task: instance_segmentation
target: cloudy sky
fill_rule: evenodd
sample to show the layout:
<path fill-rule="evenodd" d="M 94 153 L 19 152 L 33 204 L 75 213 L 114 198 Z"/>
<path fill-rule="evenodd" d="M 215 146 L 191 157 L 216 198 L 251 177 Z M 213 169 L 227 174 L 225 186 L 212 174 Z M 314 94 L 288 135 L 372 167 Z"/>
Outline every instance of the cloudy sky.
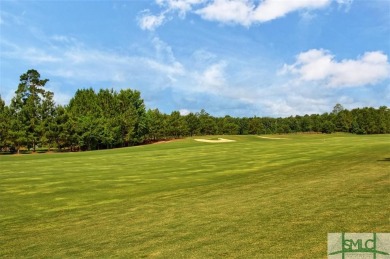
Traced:
<path fill-rule="evenodd" d="M 178 110 L 184 113 L 205 110 L 214 116 L 285 116 L 329 112 L 337 102 L 348 108 L 390 106 L 390 1 L 384 0 L 177 0 L 144 0 L 122 1 L 114 0 L 88 1 L 54 1 L 0 0 L 0 95 L 9 103 L 19 82 L 19 76 L 29 69 L 37 69 L 43 78 L 51 79 L 46 88 L 54 91 L 57 104 L 66 104 L 77 89 L 91 87 L 95 89 L 106 88 L 120 89 L 129 88 L 140 90 L 148 108 L 157 108 L 166 113 Z"/>

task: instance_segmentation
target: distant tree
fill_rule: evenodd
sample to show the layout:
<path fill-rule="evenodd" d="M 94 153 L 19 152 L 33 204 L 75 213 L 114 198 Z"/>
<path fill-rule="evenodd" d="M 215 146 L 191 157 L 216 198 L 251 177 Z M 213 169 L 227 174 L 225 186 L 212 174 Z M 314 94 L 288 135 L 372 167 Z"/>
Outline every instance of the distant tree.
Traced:
<path fill-rule="evenodd" d="M 198 116 L 193 113 L 189 113 L 185 118 L 186 121 L 188 126 L 188 131 L 190 136 L 196 135 L 199 131 L 200 123 Z"/>
<path fill-rule="evenodd" d="M 25 119 L 23 118 L 22 114 L 19 109 L 15 108 L 11 103 L 11 106 L 9 110 L 10 118 L 8 132 L 9 139 L 10 141 L 11 149 L 16 151 L 19 155 L 21 147 L 27 144 L 27 130 L 28 126 L 24 123 Z"/>
<path fill-rule="evenodd" d="M 341 104 L 337 103 L 334 107 L 332 111 L 332 113 L 336 115 L 342 111 L 344 110 L 344 108 Z"/>
<path fill-rule="evenodd" d="M 55 142 L 55 132 L 57 127 L 55 118 L 56 116 L 56 109 L 55 104 L 53 99 L 54 95 L 51 91 L 46 91 L 43 96 L 44 96 L 40 109 L 41 118 L 39 130 L 38 130 L 40 134 L 41 140 L 42 143 L 47 145 L 49 149 L 52 147 Z"/>
<path fill-rule="evenodd" d="M 69 121 L 69 117 L 66 110 L 63 106 L 57 106 L 56 109 L 55 113 L 56 115 L 54 119 L 55 121 L 54 123 L 55 127 L 53 131 L 54 139 L 57 148 L 61 150 L 65 145 L 71 146 L 70 144 L 70 140 L 71 138 L 66 126 Z"/>
<path fill-rule="evenodd" d="M 304 132 L 309 132 L 313 130 L 313 126 L 312 124 L 311 117 L 307 114 L 301 118 L 300 123 L 300 127 L 303 133 Z"/>
<path fill-rule="evenodd" d="M 361 128 L 360 127 L 360 126 L 356 119 L 354 119 L 351 126 L 351 133 L 360 134 L 358 135 L 362 134 L 366 134 L 366 132 Z"/>
<path fill-rule="evenodd" d="M 147 120 L 148 136 L 148 140 L 153 141 L 157 141 L 162 139 L 166 137 L 166 122 L 164 116 L 158 109 L 154 109 L 154 110 L 149 109 L 146 114 Z"/>
<path fill-rule="evenodd" d="M 9 106 L 0 98 L 0 149 L 15 150 L 19 152 L 22 147 L 33 148 L 34 152 L 37 145 L 44 144 L 50 149 L 56 145 L 59 149 L 68 148 L 72 150 L 88 150 L 136 145 L 147 142 L 174 137 L 201 135 L 230 134 L 262 134 L 304 132 L 312 131 L 325 133 L 340 132 L 349 132 L 357 134 L 379 134 L 390 133 L 390 109 L 384 105 L 378 108 L 368 107 L 347 110 L 340 104 L 336 104 L 331 113 L 316 114 L 301 116 L 297 115 L 284 118 L 257 117 L 247 118 L 235 118 L 228 115 L 224 117 L 213 117 L 203 109 L 198 113 L 193 113 L 183 116 L 177 111 L 167 114 L 161 113 L 158 109 L 146 111 L 144 102 L 139 91 L 128 89 L 122 89 L 119 93 L 111 89 L 101 89 L 97 94 L 92 88 L 77 90 L 74 96 L 66 106 L 56 106 L 54 102 L 54 94 L 44 89 L 48 79 L 40 80 L 40 74 L 35 70 L 31 69 L 20 76 L 20 82 Z"/>
<path fill-rule="evenodd" d="M 385 106 L 381 106 L 378 110 L 378 119 L 377 117 L 379 128 L 379 133 L 383 134 L 390 133 L 390 110 L 389 108 Z"/>
<path fill-rule="evenodd" d="M 317 132 L 322 132 L 322 116 L 318 114 L 312 114 L 311 116 L 310 114 L 311 127 L 312 131 Z"/>
<path fill-rule="evenodd" d="M 290 120 L 288 119 L 278 118 L 277 120 L 277 124 L 276 133 L 281 134 L 286 134 L 291 132 L 290 124 Z"/>
<path fill-rule="evenodd" d="M 294 116 L 296 117 L 290 116 L 291 117 L 287 118 L 288 122 L 288 126 L 291 132 L 302 132 L 301 126 L 300 124 L 301 116 Z"/>
<path fill-rule="evenodd" d="M 227 115 L 227 116 L 224 117 L 222 121 L 221 119 L 222 125 L 222 134 L 233 135 L 235 135 L 239 133 L 239 127 L 236 123 L 235 119 Z"/>
<path fill-rule="evenodd" d="M 269 134 L 276 133 L 277 131 L 277 119 L 272 118 L 268 117 L 265 117 L 261 119 L 264 126 L 264 131 L 265 134 Z"/>
<path fill-rule="evenodd" d="M 182 116 L 181 117 L 180 112 L 176 111 L 173 111 L 168 118 L 168 133 L 170 137 L 178 138 L 187 134 L 189 130 L 188 131 L 188 126 L 186 122 Z"/>
<path fill-rule="evenodd" d="M 325 121 L 322 126 L 322 133 L 326 133 L 329 134 L 334 132 L 335 130 L 335 124 L 334 126 L 333 122 L 329 121 Z"/>
<path fill-rule="evenodd" d="M 100 108 L 99 123 L 100 123 L 99 128 L 100 131 L 98 137 L 99 141 L 99 145 L 102 144 L 104 148 L 110 148 L 116 146 L 120 143 L 120 139 L 121 135 L 119 122 L 118 118 L 119 116 L 118 112 L 119 106 L 118 94 L 112 89 L 100 89 L 97 95 L 97 103 Z"/>
<path fill-rule="evenodd" d="M 118 93 L 119 106 L 119 111 L 118 115 L 121 135 L 121 141 L 122 145 L 126 146 L 138 144 L 142 142 L 143 138 L 146 133 L 146 122 L 147 124 L 145 108 L 143 102 L 140 98 L 140 94 L 138 91 L 134 91 L 130 89 L 122 90 Z"/>
<path fill-rule="evenodd" d="M 212 118 L 203 108 L 200 113 L 198 115 L 200 127 L 200 134 L 203 135 L 212 135 L 216 133 L 217 131 L 217 125 L 214 118 Z"/>
<path fill-rule="evenodd" d="M 70 121 L 72 121 L 74 129 L 77 135 L 77 144 L 81 149 L 85 150 L 89 150 L 96 149 L 99 143 L 99 136 L 100 134 L 97 129 L 99 125 L 99 120 L 101 112 L 100 107 L 97 101 L 97 96 L 93 89 L 89 88 L 90 89 L 85 89 L 77 90 L 75 95 L 70 101 L 68 107 L 67 106 Z"/>
<path fill-rule="evenodd" d="M 265 130 L 263 124 L 261 120 L 262 119 L 255 116 L 253 118 L 249 118 L 248 127 L 248 133 L 251 134 L 257 135 L 260 134 L 264 134 L 265 132 Z"/>
<path fill-rule="evenodd" d="M 9 109 L 5 104 L 4 100 L 3 100 L 0 95 L 0 150 L 8 147 L 9 145 L 10 138 L 9 134 L 11 117 L 10 114 Z"/>
<path fill-rule="evenodd" d="M 350 132 L 353 120 L 351 112 L 347 110 L 342 110 L 336 114 L 333 121 L 335 125 L 335 131 L 342 132 Z"/>
<path fill-rule="evenodd" d="M 245 118 L 237 118 L 235 119 L 236 123 L 238 126 L 238 134 L 241 135 L 247 135 L 249 131 L 249 118 L 243 117 Z"/>
<path fill-rule="evenodd" d="M 141 93 L 140 92 L 136 90 L 132 90 L 128 89 L 128 91 L 133 91 L 132 92 L 132 98 L 131 100 L 136 112 L 135 134 L 134 140 L 134 144 L 140 144 L 144 142 L 146 134 L 147 134 L 147 125 L 146 110 L 145 106 L 144 101 L 141 97 Z"/>

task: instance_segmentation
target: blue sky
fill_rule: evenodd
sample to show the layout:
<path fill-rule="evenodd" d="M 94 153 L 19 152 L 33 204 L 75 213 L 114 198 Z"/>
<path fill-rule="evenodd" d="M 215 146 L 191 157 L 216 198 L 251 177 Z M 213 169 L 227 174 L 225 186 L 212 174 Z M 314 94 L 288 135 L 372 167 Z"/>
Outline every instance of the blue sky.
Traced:
<path fill-rule="evenodd" d="M 185 114 L 203 109 L 215 116 L 285 116 L 329 112 L 336 103 L 341 103 L 345 108 L 390 106 L 390 1 L 382 0 L 234 0 L 208 0 L 98 1 L 17 1 L 0 0 L 0 95 L 9 103 L 19 82 L 19 76 L 29 69 L 37 69 L 43 78 L 50 79 L 47 88 L 55 93 L 55 99 L 58 104 L 67 104 L 77 89 L 91 87 L 97 90 L 101 88 L 130 88 L 139 90 L 148 108 L 157 108 L 166 113 L 177 110 Z"/>

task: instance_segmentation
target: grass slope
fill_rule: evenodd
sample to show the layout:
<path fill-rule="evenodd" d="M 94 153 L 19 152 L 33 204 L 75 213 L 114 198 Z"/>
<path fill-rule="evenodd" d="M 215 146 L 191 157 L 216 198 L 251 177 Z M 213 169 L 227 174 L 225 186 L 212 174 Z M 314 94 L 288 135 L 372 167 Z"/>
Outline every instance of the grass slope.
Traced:
<path fill-rule="evenodd" d="M 200 258 L 326 258 L 327 232 L 390 232 L 389 218 L 390 148 L 389 135 L 364 136 L 346 135 L 288 135 L 281 139 L 265 139 L 254 136 L 227 136 L 237 142 L 223 143 L 202 143 L 190 139 L 162 144 L 95 152 L 12 156 L 0 156 L 0 257 L 29 257 L 34 258 L 57 257 Z"/>

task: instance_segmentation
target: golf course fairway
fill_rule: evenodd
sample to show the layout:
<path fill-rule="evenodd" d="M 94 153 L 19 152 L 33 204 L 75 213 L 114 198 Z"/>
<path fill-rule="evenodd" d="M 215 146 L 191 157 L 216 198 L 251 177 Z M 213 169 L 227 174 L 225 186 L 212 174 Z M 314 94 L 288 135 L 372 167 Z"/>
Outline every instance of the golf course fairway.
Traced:
<path fill-rule="evenodd" d="M 109 150 L 71 153 L 54 153 L 30 155 L 0 155 L 0 257 L 5 258 L 81 258 L 85 257 L 96 258 L 116 257 L 127 258 L 327 258 L 327 234 L 342 232 L 357 233 L 390 232 L 390 135 L 310 134 L 288 135 L 195 137 L 165 143 Z M 233 141 L 199 142 L 194 139 L 218 139 L 219 138 Z"/>

